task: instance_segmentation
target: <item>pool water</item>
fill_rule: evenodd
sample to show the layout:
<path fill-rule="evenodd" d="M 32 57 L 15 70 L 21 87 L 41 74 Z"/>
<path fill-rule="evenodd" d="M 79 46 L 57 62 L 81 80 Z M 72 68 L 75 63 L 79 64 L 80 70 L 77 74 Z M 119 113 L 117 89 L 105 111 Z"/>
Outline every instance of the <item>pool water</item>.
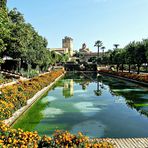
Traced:
<path fill-rule="evenodd" d="M 120 138 L 125 137 L 148 137 L 148 88 L 141 86 L 137 84 L 114 78 L 93 73 L 87 73 L 83 74 L 79 73 L 67 73 L 64 78 L 57 83 L 46 95 L 35 103 L 30 110 L 29 110 L 12 126 L 15 128 L 20 128 L 31 131 L 37 130 L 40 135 L 51 135 L 56 129 L 67 130 L 72 133 L 76 133 L 80 131 L 84 134 L 91 137 L 107 137 L 111 138 L 116 137 Z"/>

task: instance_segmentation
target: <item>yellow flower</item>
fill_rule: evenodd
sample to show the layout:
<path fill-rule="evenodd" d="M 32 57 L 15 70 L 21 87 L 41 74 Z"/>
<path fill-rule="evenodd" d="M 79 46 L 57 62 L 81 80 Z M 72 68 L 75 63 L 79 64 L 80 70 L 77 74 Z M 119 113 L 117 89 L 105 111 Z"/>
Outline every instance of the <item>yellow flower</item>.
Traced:
<path fill-rule="evenodd" d="M 2 140 L 0 140 L 0 145 L 2 145 L 4 141 Z"/>

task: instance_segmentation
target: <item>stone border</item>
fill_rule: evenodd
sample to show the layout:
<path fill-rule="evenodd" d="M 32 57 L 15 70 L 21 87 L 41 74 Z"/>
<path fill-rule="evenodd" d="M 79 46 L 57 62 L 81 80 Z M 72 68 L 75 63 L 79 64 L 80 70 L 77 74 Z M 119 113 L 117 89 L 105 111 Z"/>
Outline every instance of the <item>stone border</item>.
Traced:
<path fill-rule="evenodd" d="M 116 78 L 122 79 L 128 81 L 135 83 L 140 84 L 144 86 L 148 86 L 148 83 L 144 82 L 141 82 L 136 80 L 123 77 L 111 74 L 102 72 L 98 72 L 101 74 L 109 76 Z"/>
<path fill-rule="evenodd" d="M 13 82 L 5 83 L 1 84 L 0 87 L 1 88 L 6 87 L 6 86 L 15 84 L 19 81 L 11 81 Z"/>
<path fill-rule="evenodd" d="M 21 81 L 25 81 L 30 80 L 24 77 L 20 77 L 20 79 L 15 80 L 17 81 L 13 81 L 6 83 L 0 84 L 0 88 L 6 87 L 6 86 L 15 84 L 19 82 L 21 79 Z"/>
<path fill-rule="evenodd" d="M 18 119 L 19 119 L 19 117 L 27 111 L 31 106 L 45 94 L 55 83 L 56 82 L 64 76 L 66 72 L 65 71 L 62 75 L 57 78 L 50 84 L 46 87 L 45 87 L 41 90 L 36 93 L 32 98 L 27 101 L 27 105 L 25 106 L 24 106 L 15 112 L 13 113 L 12 117 L 11 117 L 8 119 L 4 120 L 4 123 L 10 125 L 8 126 L 12 126 L 13 123 Z"/>
<path fill-rule="evenodd" d="M 19 82 L 20 81 L 27 81 L 31 79 L 32 78 L 28 78 L 20 76 L 20 78 L 15 81 L 7 82 L 9 83 L 4 83 L 0 84 L 0 88 L 6 87 L 6 86 L 15 84 Z M 47 72 L 43 73 L 41 73 L 37 76 L 41 76 L 49 73 L 51 72 Z"/>

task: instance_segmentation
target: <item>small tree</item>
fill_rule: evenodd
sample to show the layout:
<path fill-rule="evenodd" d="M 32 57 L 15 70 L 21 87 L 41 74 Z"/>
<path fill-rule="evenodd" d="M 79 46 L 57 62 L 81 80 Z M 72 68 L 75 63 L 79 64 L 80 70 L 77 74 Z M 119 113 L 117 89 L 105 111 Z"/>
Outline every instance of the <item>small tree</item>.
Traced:
<path fill-rule="evenodd" d="M 137 72 L 139 75 L 140 71 L 140 68 L 143 63 L 146 63 L 146 55 L 145 54 L 146 52 L 143 42 L 136 42 L 135 46 L 136 44 L 135 51 L 135 63 L 136 63 L 138 68 Z"/>
<path fill-rule="evenodd" d="M 134 64 L 135 64 L 135 41 L 132 41 L 134 42 L 130 42 L 126 47 L 125 45 L 125 52 L 126 50 L 125 55 L 125 60 L 126 58 L 125 62 L 129 65 L 129 74 L 131 70 L 131 65 Z"/>
<path fill-rule="evenodd" d="M 147 71 L 148 66 L 148 39 L 143 39 L 143 42 L 145 50 L 146 63 L 146 73 L 148 70 Z"/>

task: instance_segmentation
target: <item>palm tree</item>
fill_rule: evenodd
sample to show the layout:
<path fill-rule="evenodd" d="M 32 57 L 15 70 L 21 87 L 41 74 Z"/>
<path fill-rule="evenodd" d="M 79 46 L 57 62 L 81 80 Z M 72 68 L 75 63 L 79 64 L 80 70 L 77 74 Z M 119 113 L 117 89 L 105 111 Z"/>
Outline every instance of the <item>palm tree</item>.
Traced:
<path fill-rule="evenodd" d="M 96 96 L 100 96 L 102 93 L 101 89 L 100 88 L 100 84 L 101 83 L 97 82 L 97 90 L 94 90 L 94 92 Z"/>
<path fill-rule="evenodd" d="M 100 46 L 101 48 L 103 44 L 102 41 L 98 40 L 96 41 L 94 46 L 97 47 L 98 47 L 98 60 L 99 58 L 99 52 Z M 99 59 L 98 62 L 97 64 L 99 64 Z"/>
<path fill-rule="evenodd" d="M 101 48 L 104 53 L 105 47 L 106 46 L 102 46 Z"/>
<path fill-rule="evenodd" d="M 103 55 L 102 53 L 103 57 L 104 55 L 105 46 L 103 46 L 101 47 Z"/>
<path fill-rule="evenodd" d="M 114 47 L 117 49 L 119 45 L 120 44 L 114 44 Z"/>

